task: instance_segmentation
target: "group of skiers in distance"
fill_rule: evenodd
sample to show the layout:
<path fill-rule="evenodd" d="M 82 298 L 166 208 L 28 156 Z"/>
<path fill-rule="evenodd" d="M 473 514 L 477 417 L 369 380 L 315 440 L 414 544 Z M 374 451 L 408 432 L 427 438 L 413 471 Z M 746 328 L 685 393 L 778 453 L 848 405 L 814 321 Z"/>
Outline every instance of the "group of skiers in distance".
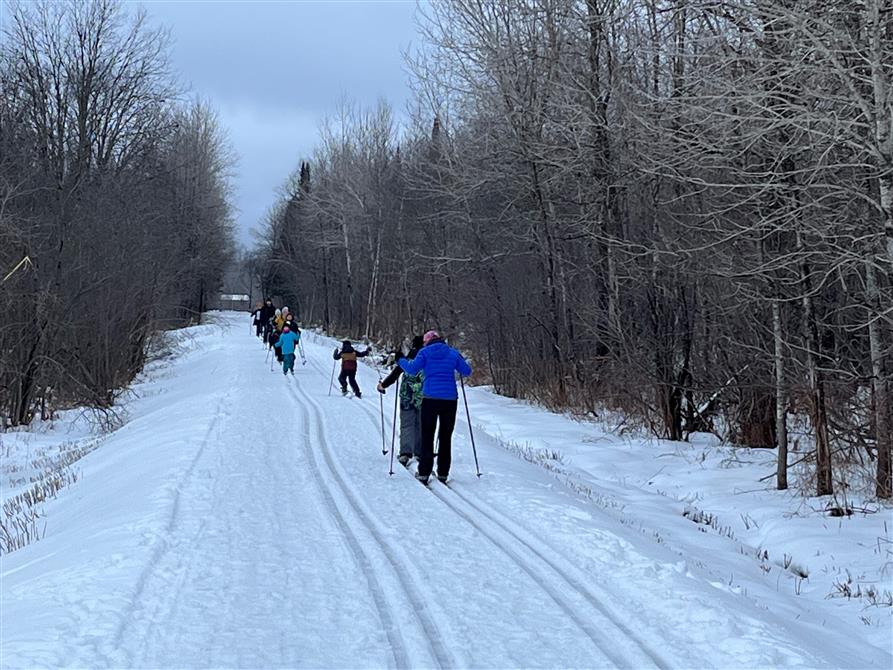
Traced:
<path fill-rule="evenodd" d="M 442 483 L 447 481 L 451 465 L 451 443 L 458 407 L 457 373 L 463 377 L 471 376 L 472 368 L 459 351 L 449 346 L 436 330 L 429 330 L 422 335 L 413 336 L 408 353 L 399 348 L 388 357 L 387 364 L 394 364 L 393 370 L 377 384 L 377 391 L 382 394 L 399 380 L 398 397 L 400 416 L 399 462 L 408 468 L 413 459 L 419 461 L 415 477 L 426 485 L 434 469 L 434 445 L 436 436 L 438 443 L 436 476 Z M 256 334 L 271 348 L 283 366 L 283 374 L 294 373 L 295 350 L 299 350 L 301 331 L 287 307 L 277 309 L 270 298 L 266 298 L 251 314 Z M 342 394 L 348 394 L 348 383 L 357 399 L 363 397 L 355 377 L 359 359 L 371 354 L 371 347 L 358 352 L 349 340 L 344 340 L 340 348 L 335 349 L 332 359 L 341 361 L 341 371 L 338 378 Z"/>
<path fill-rule="evenodd" d="M 282 365 L 284 376 L 290 372 L 294 377 L 294 367 L 296 352 L 301 350 L 300 336 L 301 332 L 296 321 L 286 305 L 281 309 L 275 307 L 269 297 L 263 303 L 259 303 L 251 315 L 256 335 L 262 339 L 273 351 L 277 361 Z"/>

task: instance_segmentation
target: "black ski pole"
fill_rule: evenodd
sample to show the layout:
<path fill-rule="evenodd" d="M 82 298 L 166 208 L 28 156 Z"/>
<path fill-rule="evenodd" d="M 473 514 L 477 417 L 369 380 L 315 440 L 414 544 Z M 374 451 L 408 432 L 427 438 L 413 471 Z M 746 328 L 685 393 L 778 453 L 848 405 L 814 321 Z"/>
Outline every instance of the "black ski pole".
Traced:
<path fill-rule="evenodd" d="M 386 455 L 388 452 L 386 448 L 385 435 L 384 419 L 383 398 L 383 394 L 379 394 L 380 404 L 381 435 L 382 437 L 382 454 Z M 380 370 L 378 373 L 379 379 L 379 384 L 382 382 Z"/>
<path fill-rule="evenodd" d="M 394 417 L 395 421 L 392 424 L 392 439 L 391 443 L 390 456 L 389 475 L 394 475 L 394 470 L 393 466 L 394 462 L 394 446 L 396 430 L 396 404 L 400 394 L 395 392 L 395 412 Z"/>
<path fill-rule="evenodd" d="M 391 451 L 390 462 L 390 467 L 389 474 L 393 476 L 394 472 L 393 466 L 395 447 L 396 433 L 397 411 L 399 396 L 399 390 L 395 393 L 394 416 L 393 414 L 392 431 Z"/>
<path fill-rule="evenodd" d="M 397 404 L 400 400 L 400 393 L 395 391 L 394 396 L 394 419 L 391 423 L 391 460 L 393 463 L 394 457 L 394 444 L 397 440 Z"/>
<path fill-rule="evenodd" d="M 464 381 L 464 377 L 460 376 L 460 380 L 467 418 L 469 430 L 473 451 L 477 476 L 480 477 L 482 473 L 480 471 L 474 438 L 473 431 L 465 388 Z"/>
<path fill-rule="evenodd" d="M 337 362 L 337 360 L 333 360 L 333 365 L 331 377 L 330 381 L 330 385 L 328 395 L 331 396 L 332 389 L 333 387 L 335 370 Z"/>

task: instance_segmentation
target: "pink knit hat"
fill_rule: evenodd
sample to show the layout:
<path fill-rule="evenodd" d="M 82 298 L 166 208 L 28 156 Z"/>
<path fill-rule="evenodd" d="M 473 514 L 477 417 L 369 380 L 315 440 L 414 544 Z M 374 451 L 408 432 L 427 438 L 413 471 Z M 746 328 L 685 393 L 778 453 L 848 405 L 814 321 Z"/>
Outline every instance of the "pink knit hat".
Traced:
<path fill-rule="evenodd" d="M 435 339 L 439 339 L 439 334 L 434 330 L 430 330 L 424 334 L 423 339 L 423 343 L 426 345 L 431 341 Z"/>

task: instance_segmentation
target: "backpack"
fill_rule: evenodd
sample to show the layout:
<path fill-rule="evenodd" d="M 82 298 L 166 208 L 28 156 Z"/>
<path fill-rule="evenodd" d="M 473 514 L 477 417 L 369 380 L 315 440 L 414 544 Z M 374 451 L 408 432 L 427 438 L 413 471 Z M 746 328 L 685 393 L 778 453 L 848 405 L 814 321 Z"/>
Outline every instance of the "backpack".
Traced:
<path fill-rule="evenodd" d="M 413 375 L 409 375 L 404 372 L 402 376 L 399 392 L 400 403 L 401 409 L 408 410 L 413 408 L 420 409 L 422 402 L 422 396 L 423 372 Z"/>

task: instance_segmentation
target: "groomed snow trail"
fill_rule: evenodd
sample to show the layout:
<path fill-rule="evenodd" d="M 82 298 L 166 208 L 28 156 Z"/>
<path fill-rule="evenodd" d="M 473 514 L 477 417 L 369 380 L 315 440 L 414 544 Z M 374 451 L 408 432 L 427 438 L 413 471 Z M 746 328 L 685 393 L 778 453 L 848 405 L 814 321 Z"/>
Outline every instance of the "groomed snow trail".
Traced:
<path fill-rule="evenodd" d="M 479 446 L 484 478 L 476 478 L 464 427 L 457 430 L 451 486 L 421 487 L 402 466 L 389 478 L 388 457 L 382 455 L 376 371 L 363 365 L 358 378 L 365 395 L 361 400 L 328 395 L 332 363 L 329 339 L 306 335 L 307 366 L 298 362 L 294 379 L 270 369 L 259 341 L 245 332 L 247 316 L 222 314 L 217 325 L 196 329 L 189 351 L 141 385 L 145 397 L 132 402 L 132 420 L 85 460 L 81 482 L 52 505 L 47 538 L 2 559 L 2 667 L 69 666 L 162 668 L 237 667 L 617 667 L 621 668 L 766 667 L 865 667 L 872 664 L 857 642 L 828 629 L 781 619 L 744 598 L 718 590 L 688 570 L 678 556 L 607 516 L 600 516 L 538 467 L 516 460 L 483 438 Z M 393 389 L 386 398 L 386 434 L 390 443 Z"/>

